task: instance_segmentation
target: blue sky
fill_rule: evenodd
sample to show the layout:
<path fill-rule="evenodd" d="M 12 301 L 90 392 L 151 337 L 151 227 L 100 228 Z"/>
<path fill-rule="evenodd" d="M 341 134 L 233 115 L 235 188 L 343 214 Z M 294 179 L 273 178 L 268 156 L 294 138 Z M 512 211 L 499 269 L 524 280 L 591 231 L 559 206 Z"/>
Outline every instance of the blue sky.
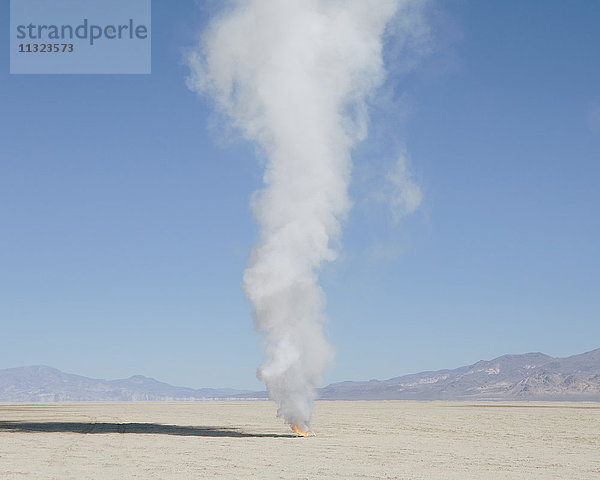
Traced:
<path fill-rule="evenodd" d="M 323 382 L 390 377 L 421 370 L 454 367 L 503 354 L 539 351 L 560 357 L 600 347 L 600 88 L 598 2 L 457 1 L 436 3 L 428 10 L 434 47 L 407 76 L 392 74 L 385 85 L 397 98 L 393 108 L 371 107 L 371 136 L 354 151 L 353 210 L 346 223 L 340 259 L 322 272 L 321 283 L 328 297 L 326 335 L 337 351 L 335 364 L 327 371 Z M 261 184 L 261 169 L 253 147 L 219 125 L 209 102 L 186 89 L 183 50 L 192 45 L 209 12 L 194 1 L 153 1 L 152 75 L 9 75 L 8 35 L 0 49 L 0 233 L 0 320 L 2 327 L 1 368 L 41 363 L 96 378 L 120 378 L 139 373 L 186 386 L 262 388 L 255 376 L 262 352 L 240 284 L 256 232 L 247 200 Z M 384 204 L 372 200 L 379 167 L 397 154 L 399 144 L 405 150 L 424 197 L 419 211 L 397 223 Z M 8 29 L 8 2 L 2 2 L 0 17 Z M 391 66 L 403 60 L 387 56 Z"/>

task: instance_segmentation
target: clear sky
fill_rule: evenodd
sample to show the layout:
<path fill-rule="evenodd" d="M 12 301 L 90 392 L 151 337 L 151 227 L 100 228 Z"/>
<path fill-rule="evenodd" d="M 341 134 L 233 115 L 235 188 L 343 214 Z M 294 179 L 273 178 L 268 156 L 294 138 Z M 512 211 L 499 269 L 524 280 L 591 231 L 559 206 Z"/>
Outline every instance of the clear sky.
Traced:
<path fill-rule="evenodd" d="M 351 379 L 387 378 L 417 371 L 455 367 L 502 354 L 536 351 L 562 357 L 600 347 L 600 114 L 600 2 L 530 1 L 439 1 L 427 10 L 432 42 L 409 73 L 400 75 L 405 60 L 386 53 L 391 73 L 384 90 L 394 102 L 373 102 L 369 138 L 354 151 L 355 174 L 351 189 L 354 208 L 346 223 L 340 260 L 325 269 L 320 280 L 328 298 L 326 335 L 337 351 L 335 363 L 326 373 L 323 383 Z M 0 49 L 0 248 L 0 368 L 44 364 L 82 375 L 112 379 L 141 374 L 184 386 L 262 388 L 254 375 L 262 354 L 240 282 L 256 233 L 248 203 L 251 193 L 261 186 L 261 168 L 253 147 L 219 124 L 210 102 L 187 89 L 184 49 L 192 45 L 210 12 L 198 2 L 155 0 L 152 9 L 152 75 L 9 75 L 8 35 L 4 35 Z M 402 146 L 424 195 L 420 210 L 398 222 L 375 194 L 382 171 Z M 8 30 L 9 2 L 1 2 L 0 17 Z"/>

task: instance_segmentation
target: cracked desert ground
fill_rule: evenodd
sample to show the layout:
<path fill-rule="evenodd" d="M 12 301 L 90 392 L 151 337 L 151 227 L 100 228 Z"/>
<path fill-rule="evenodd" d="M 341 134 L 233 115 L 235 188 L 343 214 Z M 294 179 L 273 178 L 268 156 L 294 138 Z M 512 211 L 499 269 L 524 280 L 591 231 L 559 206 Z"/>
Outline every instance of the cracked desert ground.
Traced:
<path fill-rule="evenodd" d="M 317 437 L 301 438 L 291 436 L 288 427 L 275 417 L 276 406 L 269 401 L 234 402 L 0 404 L 0 479 L 13 479 L 209 479 L 461 479 L 600 479 L 600 403 L 509 403 L 413 402 L 317 402 L 313 423 Z"/>

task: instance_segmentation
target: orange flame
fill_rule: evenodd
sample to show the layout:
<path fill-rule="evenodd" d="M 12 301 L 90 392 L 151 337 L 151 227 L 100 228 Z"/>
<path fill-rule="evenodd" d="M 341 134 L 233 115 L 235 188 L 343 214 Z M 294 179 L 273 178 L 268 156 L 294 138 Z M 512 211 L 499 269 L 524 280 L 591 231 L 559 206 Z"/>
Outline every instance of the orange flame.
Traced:
<path fill-rule="evenodd" d="M 291 423 L 291 427 L 294 432 L 299 436 L 304 437 L 312 436 L 316 436 L 315 432 L 311 430 L 309 431 L 304 431 L 300 429 L 297 425 Z"/>

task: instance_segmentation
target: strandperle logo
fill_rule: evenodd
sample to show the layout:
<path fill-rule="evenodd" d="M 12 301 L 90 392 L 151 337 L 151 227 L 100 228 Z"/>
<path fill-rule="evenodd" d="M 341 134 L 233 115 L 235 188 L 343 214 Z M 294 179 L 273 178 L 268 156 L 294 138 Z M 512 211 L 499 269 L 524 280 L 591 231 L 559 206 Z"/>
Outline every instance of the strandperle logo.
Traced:
<path fill-rule="evenodd" d="M 10 72 L 14 74 L 151 74 L 152 27 L 151 20 L 151 0 L 10 0 Z"/>
<path fill-rule="evenodd" d="M 71 40 L 75 39 L 88 40 L 91 46 L 100 39 L 115 40 L 127 39 L 132 40 L 136 39 L 143 40 L 148 38 L 148 26 L 141 24 L 136 24 L 133 19 L 129 19 L 128 23 L 124 24 L 117 24 L 101 25 L 91 24 L 87 18 L 78 25 L 42 25 L 30 23 L 27 25 L 17 25 L 16 28 L 17 33 L 16 38 L 19 40 L 35 40 L 39 42 L 62 40 Z"/>

